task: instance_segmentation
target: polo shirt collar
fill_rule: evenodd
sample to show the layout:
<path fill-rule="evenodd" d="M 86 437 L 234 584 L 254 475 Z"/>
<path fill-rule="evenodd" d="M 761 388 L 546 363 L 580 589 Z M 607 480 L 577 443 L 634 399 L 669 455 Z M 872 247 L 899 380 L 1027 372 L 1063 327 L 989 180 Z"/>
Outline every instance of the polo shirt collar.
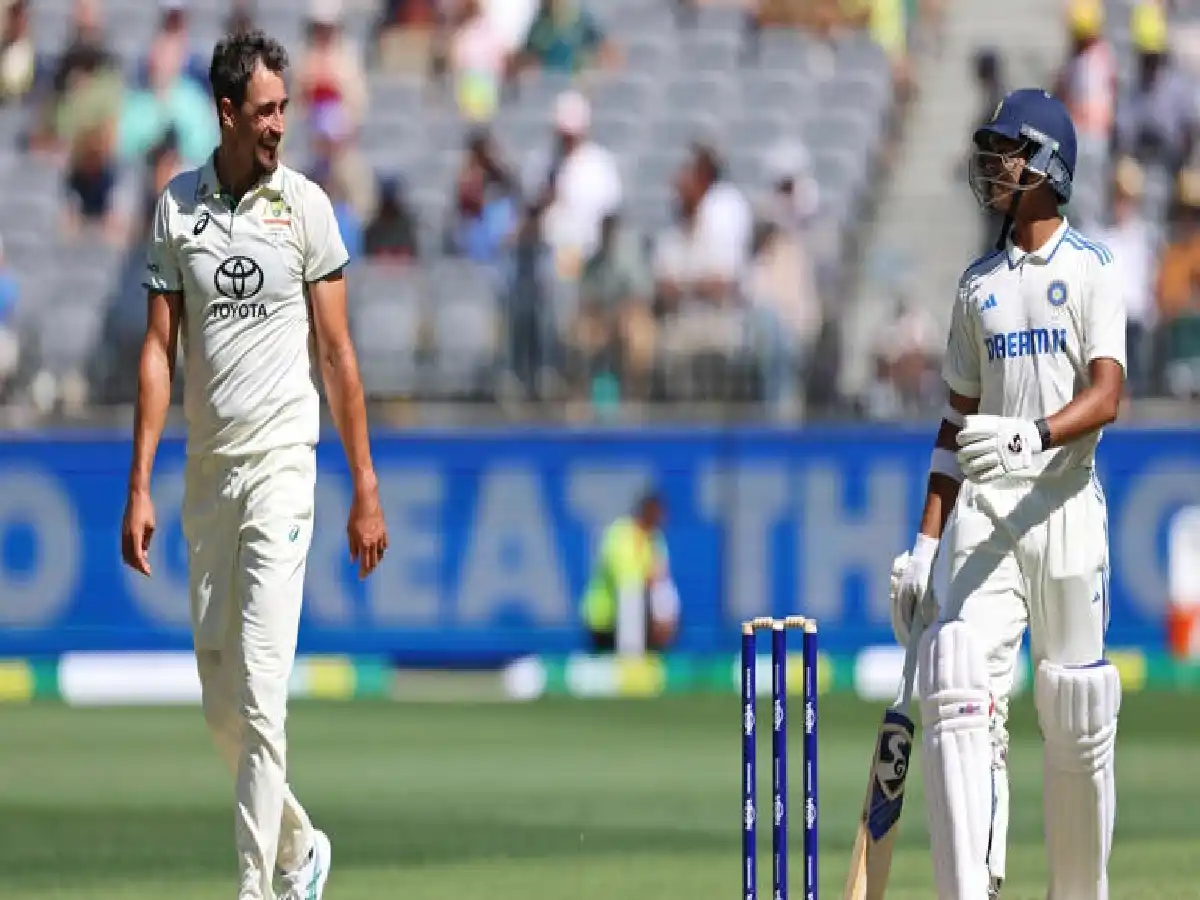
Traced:
<path fill-rule="evenodd" d="M 200 170 L 196 191 L 196 200 L 219 199 L 225 192 L 215 171 L 215 151 L 208 158 Z M 256 194 L 266 194 L 274 196 L 282 196 L 282 166 L 277 165 L 273 172 L 250 188 L 245 196 Z"/>
<path fill-rule="evenodd" d="M 1032 251 L 1027 252 L 1013 243 L 1011 236 L 1006 240 L 1006 254 L 1010 268 L 1015 268 L 1025 261 L 1035 264 L 1043 265 L 1049 262 L 1066 234 L 1070 226 L 1068 220 L 1064 216 L 1059 226 L 1047 241 L 1041 246 Z"/>

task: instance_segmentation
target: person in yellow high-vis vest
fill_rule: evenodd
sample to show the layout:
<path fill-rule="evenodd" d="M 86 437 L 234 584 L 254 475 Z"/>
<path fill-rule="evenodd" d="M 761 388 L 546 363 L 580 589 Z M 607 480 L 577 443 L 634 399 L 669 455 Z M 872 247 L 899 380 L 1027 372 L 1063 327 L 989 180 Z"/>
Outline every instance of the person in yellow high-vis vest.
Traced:
<path fill-rule="evenodd" d="M 592 652 L 631 655 L 664 650 L 674 639 L 678 627 L 679 598 L 670 573 L 668 553 L 662 527 L 665 516 L 665 505 L 659 495 L 651 493 L 640 499 L 631 515 L 621 516 L 606 528 L 593 564 L 592 572 L 581 606 L 581 614 Z"/>

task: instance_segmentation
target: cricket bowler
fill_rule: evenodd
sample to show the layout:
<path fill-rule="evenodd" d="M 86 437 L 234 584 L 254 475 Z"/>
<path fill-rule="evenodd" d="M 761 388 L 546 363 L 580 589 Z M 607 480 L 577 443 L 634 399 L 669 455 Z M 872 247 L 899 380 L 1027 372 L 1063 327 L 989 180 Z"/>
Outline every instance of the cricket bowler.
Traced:
<path fill-rule="evenodd" d="M 278 873 L 282 900 L 320 900 L 330 869 L 330 845 L 287 786 L 286 706 L 300 617 L 306 560 L 312 534 L 319 420 L 318 367 L 353 479 L 353 502 L 348 524 L 349 550 L 363 578 L 376 568 L 388 545 L 369 445 L 363 393 L 347 321 L 344 269 L 348 260 L 329 199 L 319 187 L 278 161 L 288 100 L 284 77 L 288 62 L 285 48 L 259 31 L 227 36 L 214 49 L 209 77 L 220 123 L 220 143 L 206 165 L 173 178 L 157 203 L 146 267 L 148 321 L 140 361 L 133 453 L 122 537 L 124 562 L 149 577 L 148 548 L 156 525 L 150 490 L 152 468 L 168 410 L 178 341 L 182 339 L 187 450 L 182 526 L 188 544 L 190 612 L 204 714 L 220 755 L 236 779 L 235 841 L 240 875 L 239 900 L 270 900 Z"/>
<path fill-rule="evenodd" d="M 1040 89 L 1020 89 L 1005 96 L 990 121 L 974 132 L 970 184 L 980 204 L 1006 215 L 997 250 L 972 264 L 961 278 L 942 370 L 949 396 L 932 455 L 924 512 L 913 550 L 897 559 L 892 623 L 903 643 L 917 614 L 934 623 L 919 645 L 917 689 L 923 728 L 923 761 L 938 900 L 986 900 L 999 895 L 1005 873 L 1008 803 L 1006 716 L 1023 634 L 1029 628 L 1035 704 L 1043 741 L 1045 826 L 1050 900 L 1107 900 L 1107 870 L 1115 816 L 1114 751 L 1121 692 L 1117 670 L 1104 657 L 1108 612 L 1108 555 L 1105 499 L 1094 469 L 1101 429 L 1116 419 L 1126 371 L 1125 313 L 1109 250 L 1075 231 L 1059 211 L 1070 199 L 1076 156 L 1074 127 L 1062 103 Z M 940 560 L 931 587 L 928 582 L 936 553 Z"/>

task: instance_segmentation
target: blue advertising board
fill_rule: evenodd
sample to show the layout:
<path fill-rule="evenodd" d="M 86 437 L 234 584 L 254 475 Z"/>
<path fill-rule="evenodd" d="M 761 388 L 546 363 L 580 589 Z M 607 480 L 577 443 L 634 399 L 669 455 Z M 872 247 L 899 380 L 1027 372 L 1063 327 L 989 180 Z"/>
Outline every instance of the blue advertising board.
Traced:
<path fill-rule="evenodd" d="M 373 445 L 391 537 L 389 553 L 374 577 L 360 583 L 349 559 L 344 531 L 351 493 L 339 444 L 332 435 L 319 446 L 317 518 L 309 564 L 300 650 L 309 653 L 390 654 L 413 663 L 482 664 L 529 652 L 566 652 L 582 645 L 576 609 L 599 531 L 652 482 L 664 492 L 669 505 L 667 536 L 684 611 L 679 649 L 702 652 L 734 650 L 738 621 L 756 614 L 801 612 L 820 619 L 824 647 L 838 653 L 889 640 L 887 582 L 892 557 L 910 544 L 922 501 L 931 430 L 875 427 L 806 430 L 718 429 L 611 431 L 563 430 L 376 434 Z M 177 439 L 163 442 L 153 488 L 158 514 L 150 580 L 129 572 L 119 561 L 119 532 L 130 449 L 126 439 L 92 438 L 10 440 L 0 445 L 0 656 L 99 651 L 188 649 L 185 551 L 179 525 L 184 447 Z M 1161 649 L 1168 588 L 1167 533 L 1172 516 L 1185 505 L 1200 504 L 1200 432 L 1118 429 L 1103 439 L 1099 474 L 1108 494 L 1113 563 L 1111 641 L 1118 646 Z"/>

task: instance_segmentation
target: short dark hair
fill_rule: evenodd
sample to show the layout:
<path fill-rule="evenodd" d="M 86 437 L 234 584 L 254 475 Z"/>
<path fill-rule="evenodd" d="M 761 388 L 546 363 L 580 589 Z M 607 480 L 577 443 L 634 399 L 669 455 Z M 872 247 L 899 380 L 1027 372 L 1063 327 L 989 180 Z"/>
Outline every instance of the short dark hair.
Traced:
<path fill-rule="evenodd" d="M 271 72 L 282 75 L 289 65 L 287 52 L 282 44 L 266 35 L 262 30 L 256 29 L 226 35 L 215 45 L 209 72 L 209 79 L 214 101 L 219 104 L 222 98 L 229 98 L 234 105 L 239 106 L 245 101 L 248 83 L 259 61 Z"/>

